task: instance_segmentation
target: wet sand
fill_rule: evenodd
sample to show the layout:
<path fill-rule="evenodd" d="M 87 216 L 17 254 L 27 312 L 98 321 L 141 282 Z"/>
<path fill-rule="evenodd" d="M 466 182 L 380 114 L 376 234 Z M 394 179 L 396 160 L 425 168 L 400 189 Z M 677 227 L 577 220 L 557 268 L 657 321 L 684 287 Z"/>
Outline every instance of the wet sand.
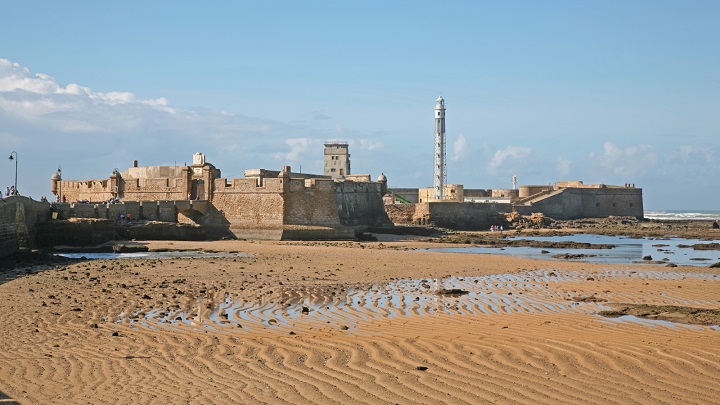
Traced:
<path fill-rule="evenodd" d="M 539 261 L 500 256 L 438 253 L 413 250 L 438 245 L 415 242 L 264 243 L 237 241 L 211 242 L 148 242 L 151 249 L 193 249 L 251 253 L 252 257 L 202 259 L 98 260 L 4 271 L 0 288 L 0 348 L 0 402 L 13 400 L 23 404 L 249 403 L 382 404 L 406 403 L 643 404 L 720 404 L 720 330 L 711 326 L 633 318 L 606 318 L 597 314 L 618 303 L 720 309 L 720 270 L 706 267 L 669 267 L 650 265 L 609 265 L 559 261 Z M 463 294 L 438 294 L 442 289 L 457 289 Z"/>

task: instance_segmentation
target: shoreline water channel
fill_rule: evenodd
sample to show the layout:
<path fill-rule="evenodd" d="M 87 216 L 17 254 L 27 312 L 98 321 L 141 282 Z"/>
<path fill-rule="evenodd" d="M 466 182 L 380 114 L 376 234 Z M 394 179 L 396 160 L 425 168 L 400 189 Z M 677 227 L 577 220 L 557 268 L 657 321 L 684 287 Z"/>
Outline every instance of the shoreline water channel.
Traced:
<path fill-rule="evenodd" d="M 720 241 L 682 238 L 636 238 L 591 234 L 574 234 L 561 236 L 541 236 L 507 237 L 509 241 L 519 240 L 545 242 L 569 242 L 588 243 L 594 245 L 614 245 L 611 249 L 577 248 L 557 248 L 522 246 L 512 247 L 491 247 L 477 246 L 430 248 L 424 250 L 429 251 L 451 253 L 507 255 L 521 258 L 545 260 L 553 260 L 555 255 L 571 254 L 577 256 L 573 260 L 595 263 L 620 264 L 627 264 L 632 263 L 639 264 L 651 262 L 658 265 L 658 261 L 688 266 L 708 266 L 715 263 L 720 262 L 720 250 L 694 250 L 691 245 L 716 243 Z M 644 259 L 649 256 L 653 259 Z"/>

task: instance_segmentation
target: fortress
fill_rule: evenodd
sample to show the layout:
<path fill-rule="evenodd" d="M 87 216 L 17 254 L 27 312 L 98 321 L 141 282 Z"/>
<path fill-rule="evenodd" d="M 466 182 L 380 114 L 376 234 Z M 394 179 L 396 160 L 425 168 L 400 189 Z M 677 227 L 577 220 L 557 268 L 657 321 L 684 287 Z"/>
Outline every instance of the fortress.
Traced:
<path fill-rule="evenodd" d="M 63 181 L 57 173 L 51 179 L 51 191 L 73 204 L 55 204 L 62 217 L 117 219 L 121 213 L 135 219 L 200 225 L 213 237 L 286 240 L 353 239 L 359 228 L 392 226 L 388 213 L 396 224 L 432 225 L 454 229 L 481 230 L 502 222 L 502 214 L 513 212 L 523 215 L 539 213 L 558 220 L 615 216 L 643 217 L 642 189 L 627 184 L 621 187 L 598 184 L 587 185 L 580 181 L 557 182 L 553 185 L 523 185 L 509 189 L 467 189 L 457 184 L 443 184 L 442 199 L 436 200 L 436 189 L 389 189 L 384 174 L 372 182 L 369 175 L 353 175 L 350 171 L 350 154 L 346 143 L 331 142 L 325 145 L 325 175 L 293 173 L 288 165 L 279 171 L 260 169 L 245 170 L 245 178 L 228 179 L 221 177 L 221 171 L 207 161 L 202 153 L 195 153 L 191 166 L 157 166 L 139 167 L 136 160 L 132 167 L 122 172 L 114 170 L 107 180 Z M 113 205 L 107 201 L 121 201 Z"/>
<path fill-rule="evenodd" d="M 193 223 L 208 229 L 212 235 L 254 239 L 355 239 L 355 227 L 389 226 L 390 222 L 384 209 L 382 197 L 387 191 L 385 176 L 381 176 L 377 182 L 370 181 L 370 175 L 352 175 L 346 171 L 334 176 L 294 173 L 288 165 L 277 171 L 258 169 L 245 170 L 245 178 L 228 179 L 221 177 L 221 171 L 206 161 L 203 153 L 195 153 L 191 166 L 156 166 L 140 167 L 136 160 L 132 167 L 122 172 L 114 170 L 108 179 L 97 180 L 71 181 L 63 180 L 57 172 L 51 179 L 51 192 L 72 204 L 56 204 L 62 217 L 99 218 L 117 220 L 121 214 L 137 219 L 179 223 Z M 333 152 L 334 143 L 325 148 Z"/>
<path fill-rule="evenodd" d="M 432 189 L 392 189 L 396 200 L 406 201 L 408 208 L 403 209 L 397 205 L 387 209 L 395 223 L 400 222 L 399 218 L 406 222 L 422 225 L 427 224 L 454 229 L 469 230 L 484 230 L 493 225 L 504 224 L 503 214 L 514 212 L 527 216 L 540 213 L 547 217 L 558 220 L 570 220 L 584 218 L 600 218 L 614 216 L 644 218 L 642 190 L 631 185 L 615 186 L 600 184 L 585 184 L 580 181 L 567 181 L 545 186 L 521 186 L 516 189 L 466 189 L 461 185 L 445 185 L 444 200 L 432 200 Z"/>
<path fill-rule="evenodd" d="M 205 154 L 195 153 L 190 166 L 139 166 L 137 160 L 125 171 L 113 170 L 107 179 L 83 180 L 63 180 L 59 172 L 51 176 L 51 190 L 59 202 L 51 204 L 38 202 L 19 196 L 12 196 L 0 201 L 0 257 L 23 246 L 33 247 L 35 235 L 48 238 L 48 234 L 62 235 L 64 243 L 91 244 L 100 239 L 108 240 L 127 228 L 115 226 L 122 218 L 124 222 L 169 224 L 143 232 L 140 227 L 132 227 L 134 233 L 119 236 L 142 239 L 205 238 L 234 238 L 288 240 L 354 240 L 359 233 L 370 228 L 391 227 L 395 224 L 431 225 L 461 230 L 486 230 L 492 225 L 504 224 L 507 213 L 525 215 L 540 214 L 557 220 L 626 216 L 640 219 L 644 216 L 642 190 L 631 185 L 613 186 L 572 181 L 557 182 L 551 185 L 517 185 L 514 177 L 512 189 L 470 189 L 458 184 L 448 184 L 445 157 L 445 104 L 441 96 L 435 107 L 435 167 L 432 188 L 388 188 L 388 179 L 382 173 L 374 182 L 368 174 L 352 174 L 348 142 L 331 141 L 324 145 L 324 174 L 294 173 L 288 165 L 278 171 L 263 169 L 246 170 L 243 178 L 223 179 L 220 170 L 205 160 Z M 73 218 L 105 220 L 68 225 L 67 232 L 49 231 L 54 220 Z"/>

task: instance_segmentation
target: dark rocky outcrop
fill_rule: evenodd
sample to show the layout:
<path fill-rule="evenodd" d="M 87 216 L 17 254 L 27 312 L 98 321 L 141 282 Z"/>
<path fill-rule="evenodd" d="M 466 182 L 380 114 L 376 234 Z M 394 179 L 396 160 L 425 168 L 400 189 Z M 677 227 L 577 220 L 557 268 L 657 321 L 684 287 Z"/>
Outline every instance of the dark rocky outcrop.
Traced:
<path fill-rule="evenodd" d="M 58 220 L 46 222 L 38 226 L 36 238 L 38 246 L 43 247 L 50 247 L 58 245 L 77 246 L 87 246 L 98 245 L 109 241 L 118 239 L 115 225 L 112 220 L 94 219 L 85 219 L 83 220 Z"/>

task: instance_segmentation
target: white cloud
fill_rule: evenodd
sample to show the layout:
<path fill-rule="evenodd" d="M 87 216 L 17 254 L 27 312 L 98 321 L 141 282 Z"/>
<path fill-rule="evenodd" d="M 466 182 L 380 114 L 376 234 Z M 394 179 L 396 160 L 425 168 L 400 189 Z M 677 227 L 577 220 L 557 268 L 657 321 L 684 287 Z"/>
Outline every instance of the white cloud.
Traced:
<path fill-rule="evenodd" d="M 167 112 L 176 112 L 168 106 L 168 100 L 163 98 L 144 100 L 138 100 L 134 94 L 129 92 L 95 92 L 88 87 L 72 83 L 64 87 L 59 84 L 53 77 L 42 73 L 32 74 L 28 69 L 6 59 L 0 59 L 0 92 L 4 97 L 0 98 L 0 107 L 21 114 L 46 113 L 54 111 L 65 110 L 81 103 L 116 105 L 121 104 L 139 104 L 158 107 Z M 36 96 L 31 102 L 19 102 L 18 97 L 12 97 L 12 93 L 21 94 L 21 99 L 25 99 L 30 96 Z"/>
<path fill-rule="evenodd" d="M 686 160 L 693 154 L 694 150 L 695 149 L 691 146 L 687 145 L 684 145 L 680 147 L 680 157 L 682 160 Z"/>
<path fill-rule="evenodd" d="M 700 149 L 692 146 L 686 145 L 681 145 L 679 152 L 679 156 L 681 160 L 685 162 L 700 159 L 704 160 L 707 163 L 711 163 L 715 160 L 713 150 L 708 148 Z"/>
<path fill-rule="evenodd" d="M 126 168 L 136 159 L 144 165 L 162 165 L 179 163 L 191 159 L 193 152 L 200 151 L 205 153 L 209 161 L 226 173 L 235 174 L 252 167 L 275 167 L 277 157 L 287 161 L 296 161 L 307 153 L 322 162 L 322 141 L 310 139 L 316 132 L 310 127 L 259 118 L 253 118 L 225 112 L 184 110 L 170 107 L 170 102 L 164 97 L 141 99 L 131 92 L 122 91 L 98 92 L 79 84 L 60 85 L 51 75 L 30 72 L 30 70 L 6 59 L 0 59 L 0 147 L 19 152 L 18 182 L 22 193 L 38 198 L 49 193 L 48 178 L 60 164 L 68 178 L 77 180 L 103 178 L 115 167 Z M 14 180 L 14 172 L 0 169 L 0 185 Z M 282 145 L 290 145 L 290 151 L 277 156 L 271 153 L 282 149 Z M 285 141 L 289 134 L 295 134 L 295 140 Z"/>
<path fill-rule="evenodd" d="M 521 159 L 529 156 L 532 152 L 531 148 L 527 147 L 517 146 L 510 146 L 504 149 L 497 150 L 488 165 L 489 170 L 493 172 L 498 169 L 504 164 L 506 160 L 511 159 Z"/>
<path fill-rule="evenodd" d="M 323 143 L 320 139 L 304 138 L 292 138 L 285 140 L 286 145 L 290 148 L 290 152 L 282 152 L 274 154 L 275 159 L 282 161 L 298 162 L 303 157 L 318 155 L 318 151 L 322 151 Z"/>
<path fill-rule="evenodd" d="M 458 161 L 465 158 L 469 155 L 469 145 L 467 140 L 463 134 L 460 134 L 456 140 L 453 144 L 453 152 L 452 161 Z"/>
<path fill-rule="evenodd" d="M 598 163 L 600 167 L 616 175 L 621 175 L 625 177 L 636 177 L 648 172 L 658 163 L 658 157 L 651 145 L 635 145 L 622 148 L 610 142 L 606 142 L 603 146 L 603 151 L 600 155 L 594 152 L 590 153 L 590 159 Z"/>
<path fill-rule="evenodd" d="M 350 142 L 351 146 L 358 146 L 361 150 L 365 150 L 372 151 L 378 150 L 384 147 L 384 143 L 375 141 L 368 139 L 361 139 L 355 142 Z"/>

